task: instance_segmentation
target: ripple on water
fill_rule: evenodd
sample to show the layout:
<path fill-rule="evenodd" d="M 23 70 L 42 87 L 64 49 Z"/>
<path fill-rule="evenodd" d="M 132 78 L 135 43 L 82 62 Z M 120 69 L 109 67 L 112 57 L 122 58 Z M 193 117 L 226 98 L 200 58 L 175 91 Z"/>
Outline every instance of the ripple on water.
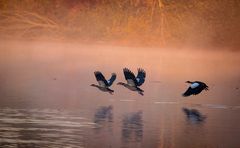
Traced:
<path fill-rule="evenodd" d="M 41 109 L 18 109 L 4 108 L 0 110 L 0 116 L 1 114 L 0 123 L 0 136 L 1 142 L 0 147 L 61 147 L 83 147 L 84 135 L 84 129 L 89 128 L 93 128 L 95 124 L 89 120 L 72 113 L 64 111 L 55 110 L 49 109 L 39 110 Z"/>

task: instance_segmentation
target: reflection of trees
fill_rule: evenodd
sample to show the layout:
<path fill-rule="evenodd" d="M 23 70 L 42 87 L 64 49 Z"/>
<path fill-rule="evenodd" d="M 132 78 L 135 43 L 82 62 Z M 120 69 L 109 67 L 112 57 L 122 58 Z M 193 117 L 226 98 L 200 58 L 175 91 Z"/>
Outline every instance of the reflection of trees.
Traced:
<path fill-rule="evenodd" d="M 207 116 L 202 115 L 198 110 L 194 109 L 182 108 L 184 109 L 182 109 L 187 118 L 187 120 L 191 122 L 192 123 L 200 123 L 204 121 L 205 121 L 206 117 Z"/>
<path fill-rule="evenodd" d="M 94 117 L 94 122 L 100 124 L 105 121 L 112 122 L 113 118 L 112 109 L 114 108 L 111 106 L 101 106 L 103 107 L 99 107 L 96 111 Z"/>
<path fill-rule="evenodd" d="M 126 142 L 130 141 L 132 137 L 133 138 L 134 138 L 133 140 L 138 142 L 142 140 L 143 134 L 143 126 L 142 115 L 142 111 L 139 111 L 134 113 L 128 114 L 125 116 L 124 117 L 122 121 L 122 139 Z"/>

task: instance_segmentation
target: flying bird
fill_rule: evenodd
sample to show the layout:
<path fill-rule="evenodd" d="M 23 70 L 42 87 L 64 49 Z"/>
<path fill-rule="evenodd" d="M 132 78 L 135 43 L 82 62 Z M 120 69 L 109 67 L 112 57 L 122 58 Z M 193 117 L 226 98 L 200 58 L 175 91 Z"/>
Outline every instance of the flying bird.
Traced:
<path fill-rule="evenodd" d="M 112 75 L 110 79 L 108 80 L 106 80 L 102 73 L 99 71 L 95 71 L 94 74 L 99 85 L 93 84 L 91 84 L 91 86 L 96 87 L 100 90 L 104 92 L 109 92 L 107 93 L 113 94 L 114 90 L 110 89 L 109 87 L 112 85 L 116 78 L 116 74 L 114 73 L 112 73 Z"/>
<path fill-rule="evenodd" d="M 196 95 L 200 93 L 204 90 L 207 90 L 205 91 L 209 90 L 207 85 L 205 83 L 198 81 L 190 82 L 192 81 L 187 81 L 185 82 L 191 84 L 189 88 L 187 89 L 185 93 L 183 93 L 184 98 L 185 97 L 193 95 Z"/>
<path fill-rule="evenodd" d="M 127 88 L 133 91 L 137 91 L 140 95 L 145 95 L 142 93 L 145 91 L 138 87 L 141 86 L 145 81 L 146 73 L 143 69 L 139 68 L 138 69 L 138 73 L 136 78 L 134 74 L 134 73 L 129 70 L 128 68 L 124 68 L 123 71 L 125 78 L 127 82 L 127 83 L 120 82 L 116 84 L 121 85 L 122 85 Z"/>

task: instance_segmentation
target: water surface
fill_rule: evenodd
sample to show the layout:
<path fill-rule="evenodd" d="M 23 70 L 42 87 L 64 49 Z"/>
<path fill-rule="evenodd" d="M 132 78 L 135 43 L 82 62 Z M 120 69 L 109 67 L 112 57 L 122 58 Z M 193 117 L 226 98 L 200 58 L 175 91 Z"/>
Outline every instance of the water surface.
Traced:
<path fill-rule="evenodd" d="M 194 49 L 168 49 L 125 47 L 121 47 L 102 45 L 86 45 L 75 43 L 22 42 L 1 42 L 0 47 L 0 93 L 1 97 L 0 104 L 0 147 L 7 147 L 123 147 L 144 147 L 148 148 L 163 147 L 178 147 L 182 148 L 193 147 L 226 147 L 237 148 L 240 144 L 238 138 L 240 134 L 240 120 L 239 116 L 240 110 L 240 74 L 239 59 L 240 53 L 226 50 Z M 90 85 L 96 82 L 93 73 L 96 69 L 102 71 L 108 79 L 113 71 L 117 74 L 117 82 L 124 80 L 122 69 L 128 66 L 135 74 L 139 66 L 147 71 L 147 78 L 142 88 L 145 92 L 143 96 L 115 84 L 111 88 L 115 90 L 114 95 L 102 92 Z M 186 98 L 181 96 L 187 87 L 186 80 L 198 80 L 206 82 L 210 86 L 210 91 Z M 187 115 L 184 109 L 197 111 L 201 117 L 195 114 Z"/>

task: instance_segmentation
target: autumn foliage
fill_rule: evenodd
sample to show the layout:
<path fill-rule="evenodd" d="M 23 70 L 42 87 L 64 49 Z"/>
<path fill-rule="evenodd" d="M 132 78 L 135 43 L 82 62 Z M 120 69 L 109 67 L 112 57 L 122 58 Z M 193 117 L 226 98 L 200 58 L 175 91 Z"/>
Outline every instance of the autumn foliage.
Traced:
<path fill-rule="evenodd" d="M 208 46 L 216 46 L 239 47 L 240 31 L 240 1 L 238 0 L 147 0 L 0 0 L 0 36 L 3 38 L 25 38 L 34 39 L 43 37 L 58 39 L 72 39 L 82 41 L 98 41 L 115 42 L 123 44 L 158 46 L 177 46 L 181 45 Z"/>

